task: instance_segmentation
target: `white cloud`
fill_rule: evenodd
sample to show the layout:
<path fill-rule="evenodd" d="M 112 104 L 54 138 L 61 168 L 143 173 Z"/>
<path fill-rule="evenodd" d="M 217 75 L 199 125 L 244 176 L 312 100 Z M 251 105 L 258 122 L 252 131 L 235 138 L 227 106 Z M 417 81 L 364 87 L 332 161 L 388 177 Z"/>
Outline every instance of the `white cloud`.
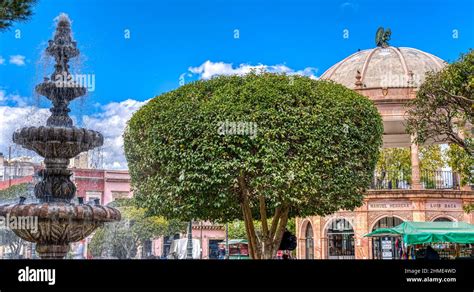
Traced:
<path fill-rule="evenodd" d="M 92 151 L 89 155 L 100 155 L 102 163 L 96 166 L 111 169 L 127 169 L 127 163 L 124 155 L 122 135 L 127 121 L 131 118 L 132 114 L 148 101 L 142 102 L 130 99 L 120 102 L 113 102 L 105 105 L 99 106 L 99 113 L 92 115 L 86 115 L 82 117 L 82 126 L 86 128 L 96 130 L 100 132 L 104 135 L 104 145 L 97 151 Z M 39 108 L 35 106 L 25 106 L 24 99 L 18 95 L 12 95 L 0 89 L 0 152 L 8 153 L 8 146 L 13 146 L 13 151 L 12 156 L 32 156 L 36 162 L 42 159 L 32 151 L 27 150 L 18 145 L 13 144 L 12 140 L 12 136 L 15 131 L 24 127 L 33 126 L 45 125 L 47 119 L 51 114 L 48 108 Z M 16 102 L 16 105 L 5 105 L 6 101 L 11 101 Z M 70 116 L 75 120 L 76 116 Z M 98 157 L 90 157 L 93 159 Z"/>
<path fill-rule="evenodd" d="M 23 107 L 27 106 L 27 103 L 26 98 L 23 97 L 19 95 L 15 94 L 13 95 L 9 95 L 9 99 L 13 101 L 19 107 Z"/>
<path fill-rule="evenodd" d="M 23 107 L 27 106 L 27 98 L 25 97 L 23 97 L 17 94 L 7 94 L 5 90 L 1 89 L 0 90 L 0 105 L 14 105 L 19 107 Z"/>
<path fill-rule="evenodd" d="M 10 55 L 9 63 L 12 64 L 19 66 L 24 66 L 25 64 L 25 56 L 19 55 L 12 55 L 11 57 Z"/>
<path fill-rule="evenodd" d="M 4 64 L 5 60 L 1 55 L 0 58 L 0 65 Z"/>
<path fill-rule="evenodd" d="M 348 11 L 357 12 L 359 7 L 360 6 L 356 3 L 350 2 L 345 2 L 340 5 L 340 8 L 343 12 Z"/>
<path fill-rule="evenodd" d="M 46 123 L 46 120 L 50 113 L 48 109 L 39 108 L 30 106 L 31 107 L 22 107 L 0 106 L 0 152 L 7 153 L 10 145 L 14 146 L 12 155 L 15 156 L 24 156 L 22 155 L 34 156 L 33 152 L 23 149 L 19 146 L 13 144 L 12 139 L 13 132 L 27 126 L 38 126 Z"/>
<path fill-rule="evenodd" d="M 83 123 L 86 128 L 92 129 L 101 132 L 104 136 L 104 144 L 100 151 L 103 158 L 103 168 L 120 169 L 127 169 L 127 164 L 124 153 L 123 144 L 123 139 L 122 135 L 124 131 L 127 121 L 131 118 L 132 114 L 147 102 L 147 101 L 142 102 L 130 99 L 120 102 L 113 102 L 101 107 L 102 112 L 91 116 L 83 116 Z"/>
<path fill-rule="evenodd" d="M 281 64 L 275 65 L 269 65 L 257 64 L 259 65 L 241 64 L 235 68 L 232 63 L 214 62 L 208 60 L 204 62 L 204 63 L 197 67 L 189 67 L 188 69 L 191 73 L 195 74 L 199 74 L 201 79 L 208 79 L 218 75 L 243 75 L 247 74 L 253 70 L 256 70 L 257 72 L 262 71 L 273 73 L 285 73 L 289 75 L 294 75 L 294 74 L 306 76 L 317 80 L 316 74 L 318 70 L 317 68 L 309 67 L 296 71 L 293 69 Z"/>

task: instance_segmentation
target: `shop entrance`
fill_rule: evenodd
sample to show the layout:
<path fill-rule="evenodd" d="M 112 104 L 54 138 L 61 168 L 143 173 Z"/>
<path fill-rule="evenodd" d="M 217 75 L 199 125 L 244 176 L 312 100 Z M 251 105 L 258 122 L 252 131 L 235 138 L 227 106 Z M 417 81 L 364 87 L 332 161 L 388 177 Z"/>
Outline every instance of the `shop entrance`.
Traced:
<path fill-rule="evenodd" d="M 400 259 L 400 254 L 401 242 L 399 238 L 393 237 L 373 237 L 372 240 L 372 251 L 373 259 Z M 384 217 L 377 221 L 372 230 L 374 231 L 380 228 L 391 228 L 396 226 L 402 223 L 403 221 L 402 219 L 395 217 Z"/>
<path fill-rule="evenodd" d="M 314 248 L 313 229 L 311 223 L 308 222 L 306 226 L 305 235 L 305 259 L 314 259 Z"/>
<path fill-rule="evenodd" d="M 354 240 L 354 233 L 353 228 L 349 221 L 342 218 L 338 218 L 331 221 L 327 229 L 327 259 L 355 259 Z"/>

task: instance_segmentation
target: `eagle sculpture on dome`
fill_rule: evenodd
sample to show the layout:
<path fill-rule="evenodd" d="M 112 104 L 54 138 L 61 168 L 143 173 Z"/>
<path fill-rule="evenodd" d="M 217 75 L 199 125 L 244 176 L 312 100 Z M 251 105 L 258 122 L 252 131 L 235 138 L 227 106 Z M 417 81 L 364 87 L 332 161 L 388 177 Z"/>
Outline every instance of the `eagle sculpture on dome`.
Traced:
<path fill-rule="evenodd" d="M 379 27 L 376 33 L 375 41 L 377 47 L 381 47 L 384 48 L 389 46 L 388 40 L 389 41 L 391 36 L 391 32 L 390 28 L 387 28 L 385 31 L 383 27 Z"/>

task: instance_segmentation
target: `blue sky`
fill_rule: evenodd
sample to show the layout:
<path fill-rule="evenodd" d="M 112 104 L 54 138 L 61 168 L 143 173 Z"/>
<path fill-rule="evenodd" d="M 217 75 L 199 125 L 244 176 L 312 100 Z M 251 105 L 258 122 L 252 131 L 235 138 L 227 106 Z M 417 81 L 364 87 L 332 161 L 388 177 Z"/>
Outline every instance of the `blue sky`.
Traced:
<path fill-rule="evenodd" d="M 205 75 L 243 66 L 259 65 L 274 66 L 284 65 L 287 70 L 300 71 L 304 74 L 319 76 L 332 65 L 356 51 L 374 47 L 375 30 L 380 26 L 390 27 L 392 31 L 391 45 L 417 48 L 436 55 L 444 60 L 453 61 L 463 52 L 474 47 L 474 1 L 433 0 L 349 1 L 310 0 L 265 1 L 261 0 L 219 1 L 202 0 L 198 1 L 106 0 L 69 0 L 65 1 L 39 0 L 34 9 L 35 15 L 27 22 L 14 25 L 10 31 L 0 33 L 0 106 L 9 107 L 36 106 L 45 107 L 49 104 L 43 98 L 39 104 L 33 96 L 34 85 L 47 73 L 40 56 L 52 34 L 54 27 L 53 19 L 61 12 L 67 13 L 73 21 L 74 36 L 82 53 L 80 72 L 95 75 L 95 88 L 79 106 L 73 107 L 73 114 L 90 116 L 89 121 L 113 118 L 114 113 L 128 115 L 128 109 L 141 105 L 143 101 L 179 86 L 180 76 L 187 82 L 201 78 Z M 7 137 L 0 141 L 0 152 L 8 145 Z M 129 99 L 124 109 L 112 106 Z M 343 29 L 349 30 L 349 38 L 343 39 Z M 130 39 L 124 38 L 125 30 L 130 30 Z M 22 38 L 14 38 L 18 28 Z M 453 30 L 458 30 L 458 38 L 453 38 Z M 237 29 L 240 37 L 234 38 Z"/>

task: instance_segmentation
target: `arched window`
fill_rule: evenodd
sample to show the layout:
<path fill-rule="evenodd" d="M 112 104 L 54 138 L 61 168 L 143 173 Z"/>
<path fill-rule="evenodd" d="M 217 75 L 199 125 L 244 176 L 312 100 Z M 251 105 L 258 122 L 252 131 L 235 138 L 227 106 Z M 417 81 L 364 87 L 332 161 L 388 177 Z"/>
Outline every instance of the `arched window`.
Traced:
<path fill-rule="evenodd" d="M 434 218 L 433 222 L 452 222 L 453 220 L 447 217 L 439 217 L 435 219 Z"/>
<path fill-rule="evenodd" d="M 306 227 L 305 234 L 305 246 L 306 248 L 305 253 L 305 259 L 314 259 L 314 246 L 313 231 L 311 223 L 308 222 Z"/>
<path fill-rule="evenodd" d="M 354 259 L 355 255 L 354 244 L 354 231 L 352 226 L 348 220 L 342 218 L 338 218 L 331 221 L 327 229 L 327 259 Z"/>
<path fill-rule="evenodd" d="M 399 238 L 393 237 L 372 237 L 372 253 L 374 259 L 399 259 L 400 255 L 399 251 L 401 246 L 401 242 Z M 384 217 L 377 221 L 372 230 L 374 231 L 380 228 L 391 228 L 397 226 L 403 222 L 401 218 L 390 216 L 392 217 Z"/>

